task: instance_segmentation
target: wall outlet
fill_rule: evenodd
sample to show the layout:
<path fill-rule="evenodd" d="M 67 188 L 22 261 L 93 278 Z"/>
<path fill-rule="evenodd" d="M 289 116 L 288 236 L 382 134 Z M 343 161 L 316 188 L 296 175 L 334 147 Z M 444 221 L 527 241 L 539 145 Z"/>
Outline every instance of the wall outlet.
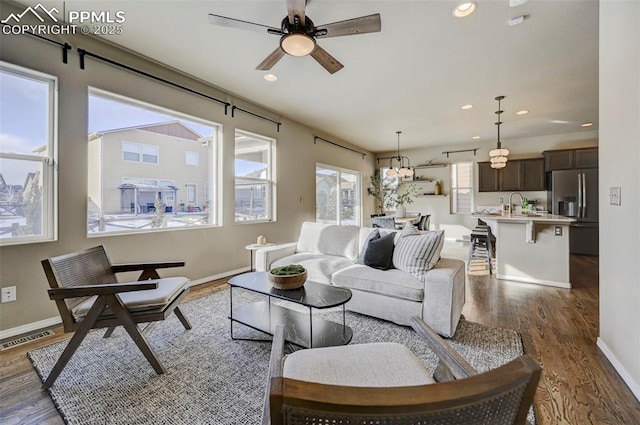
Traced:
<path fill-rule="evenodd" d="M 503 204 L 504 200 L 504 199 L 503 197 L 499 197 L 499 201 L 498 202 L 499 204 Z"/>
<path fill-rule="evenodd" d="M 9 302 L 16 301 L 16 289 L 15 285 L 10 287 L 5 287 L 1 288 L 1 303 L 5 303 Z"/>
<path fill-rule="evenodd" d="M 555 232 L 555 236 L 562 236 L 562 227 L 560 226 L 555 226 L 554 230 Z"/>
<path fill-rule="evenodd" d="M 610 205 L 620 206 L 621 204 L 621 187 L 610 187 L 610 195 L 609 193 L 610 201 Z"/>

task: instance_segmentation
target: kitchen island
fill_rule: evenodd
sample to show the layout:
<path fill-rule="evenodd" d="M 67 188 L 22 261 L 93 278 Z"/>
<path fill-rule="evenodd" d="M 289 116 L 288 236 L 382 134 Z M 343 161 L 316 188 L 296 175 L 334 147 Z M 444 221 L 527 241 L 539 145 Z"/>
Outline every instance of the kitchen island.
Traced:
<path fill-rule="evenodd" d="M 496 279 L 516 281 L 567 288 L 571 288 L 569 261 L 569 226 L 575 219 L 559 215 L 543 214 L 484 214 L 480 213 L 472 215 L 487 224 L 496 238 Z"/>

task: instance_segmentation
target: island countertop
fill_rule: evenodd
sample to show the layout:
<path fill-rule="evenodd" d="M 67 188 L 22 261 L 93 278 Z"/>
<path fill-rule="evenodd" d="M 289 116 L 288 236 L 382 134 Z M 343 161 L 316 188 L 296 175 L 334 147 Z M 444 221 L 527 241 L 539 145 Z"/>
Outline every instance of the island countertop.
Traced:
<path fill-rule="evenodd" d="M 482 220 L 511 221 L 536 221 L 540 222 L 569 224 L 576 221 L 577 219 L 560 215 L 546 214 L 537 213 L 535 214 L 522 214 L 516 213 L 508 214 L 500 214 L 474 213 L 473 216 Z"/>
<path fill-rule="evenodd" d="M 570 288 L 569 251 L 569 227 L 576 219 L 559 215 L 547 214 L 507 214 L 480 212 L 472 215 L 486 223 L 496 237 L 496 278 L 503 280 L 508 280 Z"/>

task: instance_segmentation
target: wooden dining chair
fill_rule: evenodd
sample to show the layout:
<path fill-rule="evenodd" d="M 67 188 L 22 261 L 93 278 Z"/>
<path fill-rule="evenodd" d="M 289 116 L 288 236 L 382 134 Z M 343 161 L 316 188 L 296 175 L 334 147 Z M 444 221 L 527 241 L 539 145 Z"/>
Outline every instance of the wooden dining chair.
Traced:
<path fill-rule="evenodd" d="M 403 345 L 394 343 L 375 343 L 303 350 L 284 356 L 284 327 L 280 324 L 274 335 L 262 425 L 333 424 L 377 424 L 381 425 L 428 424 L 485 424 L 500 425 L 525 424 L 542 369 L 528 356 L 523 355 L 500 367 L 480 374 L 418 317 L 413 317 L 411 325 L 440 360 L 433 375 L 411 351 Z"/>
<path fill-rule="evenodd" d="M 46 389 L 50 388 L 91 329 L 106 328 L 105 338 L 110 336 L 117 326 L 123 326 L 154 369 L 159 375 L 166 371 L 145 337 L 153 328 L 150 324 L 141 332 L 138 328 L 137 323 L 154 323 L 165 319 L 173 312 L 187 330 L 192 326 L 177 306 L 189 291 L 189 279 L 182 277 L 160 278 L 156 269 L 185 266 L 183 261 L 141 263 L 137 264 L 111 264 L 103 246 L 98 246 L 84 251 L 50 258 L 41 262 L 50 286 L 48 292 L 50 299 L 55 301 L 63 323 L 64 332 L 75 332 L 42 387 Z M 138 282 L 118 283 L 115 273 L 131 271 L 142 271 Z"/>

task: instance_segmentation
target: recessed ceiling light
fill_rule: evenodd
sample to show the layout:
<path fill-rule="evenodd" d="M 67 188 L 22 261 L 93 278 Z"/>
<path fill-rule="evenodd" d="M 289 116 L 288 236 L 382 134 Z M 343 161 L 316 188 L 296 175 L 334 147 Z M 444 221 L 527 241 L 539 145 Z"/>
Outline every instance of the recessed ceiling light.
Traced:
<path fill-rule="evenodd" d="M 480 139 L 480 136 L 474 136 L 471 138 L 475 140 L 476 139 Z"/>
<path fill-rule="evenodd" d="M 515 113 L 518 115 L 522 115 L 527 114 L 530 112 L 527 110 L 520 110 Z"/>
<path fill-rule="evenodd" d="M 460 3 L 454 8 L 452 12 L 454 17 L 462 18 L 468 16 L 474 12 L 477 7 L 477 3 L 474 1 L 465 1 Z"/>
<path fill-rule="evenodd" d="M 472 109 L 473 107 L 473 105 L 471 104 L 466 104 L 461 107 L 461 109 L 466 110 Z"/>
<path fill-rule="evenodd" d="M 557 124 L 567 124 L 571 123 L 569 121 L 559 120 L 552 120 L 549 122 Z"/>
<path fill-rule="evenodd" d="M 589 127 L 593 125 L 593 123 L 589 122 L 581 124 L 582 127 Z"/>
<path fill-rule="evenodd" d="M 263 78 L 267 81 L 272 82 L 276 81 L 279 78 L 276 75 L 272 74 L 265 74 Z"/>
<path fill-rule="evenodd" d="M 528 0 L 509 0 L 509 6 L 512 7 L 516 7 L 524 4 L 527 3 Z"/>

